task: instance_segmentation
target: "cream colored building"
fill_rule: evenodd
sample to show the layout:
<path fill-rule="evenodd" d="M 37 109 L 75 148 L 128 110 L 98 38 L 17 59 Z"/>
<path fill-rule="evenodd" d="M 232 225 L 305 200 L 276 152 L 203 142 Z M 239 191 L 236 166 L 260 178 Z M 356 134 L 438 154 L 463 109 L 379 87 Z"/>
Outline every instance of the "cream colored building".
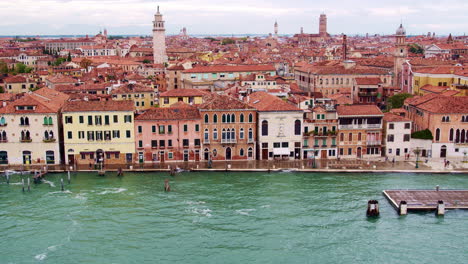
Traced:
<path fill-rule="evenodd" d="M 123 164 L 133 162 L 135 152 L 134 131 L 134 105 L 133 101 L 76 101 L 69 102 L 64 106 L 62 115 L 64 142 L 64 148 L 66 156 L 66 163 L 71 165 L 94 164 L 102 163 L 103 165 L 110 164 Z"/>
<path fill-rule="evenodd" d="M 28 92 L 31 89 L 35 89 L 36 85 L 33 81 L 28 78 L 21 76 L 17 75 L 15 76 L 10 76 L 4 79 L 4 88 L 5 92 L 15 94 Z"/>
<path fill-rule="evenodd" d="M 257 109 L 258 117 L 258 147 L 259 151 L 258 158 L 263 160 L 280 159 L 285 160 L 301 158 L 301 150 L 303 119 L 303 110 L 285 102 L 276 96 L 263 92 L 251 93 L 249 100 L 249 104 L 253 107 Z"/>
<path fill-rule="evenodd" d="M 4 165 L 9 164 L 17 165 L 20 164 L 28 165 L 35 164 L 60 164 L 62 160 L 60 153 L 60 137 L 59 110 L 68 98 L 65 94 L 47 88 L 43 88 L 33 93 L 28 94 L 0 109 L 0 164 Z"/>

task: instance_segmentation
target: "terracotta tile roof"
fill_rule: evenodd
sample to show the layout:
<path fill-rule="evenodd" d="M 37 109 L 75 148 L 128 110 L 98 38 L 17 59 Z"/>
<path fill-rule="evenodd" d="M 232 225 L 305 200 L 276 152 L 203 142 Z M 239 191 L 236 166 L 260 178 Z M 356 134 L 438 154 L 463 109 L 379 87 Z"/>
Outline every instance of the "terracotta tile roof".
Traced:
<path fill-rule="evenodd" d="M 14 76 L 9 76 L 6 78 L 4 80 L 5 83 L 26 83 L 27 81 L 27 79 L 25 77 L 18 75 Z"/>
<path fill-rule="evenodd" d="M 160 97 L 178 97 L 197 96 L 202 96 L 206 94 L 207 93 L 198 89 L 174 89 L 162 93 L 161 92 Z"/>
<path fill-rule="evenodd" d="M 175 107 L 161 108 L 152 108 L 148 110 L 134 119 L 139 120 L 186 120 L 201 119 L 200 114 L 197 108 L 185 104 L 185 106 L 179 107 L 180 106 Z"/>
<path fill-rule="evenodd" d="M 447 86 L 435 86 L 428 84 L 427 84 L 423 86 L 419 89 L 433 93 L 441 93 L 449 89 L 449 87 Z"/>
<path fill-rule="evenodd" d="M 119 94 L 138 93 L 151 93 L 155 91 L 151 88 L 140 84 L 125 84 L 127 85 L 123 85 L 116 89 L 111 92 L 113 94 Z"/>
<path fill-rule="evenodd" d="M 415 106 L 416 107 L 429 112 L 434 113 L 438 113 L 438 114 L 442 113 L 444 114 L 457 113 L 468 114 L 468 96 L 451 96 L 437 95 L 429 100 L 427 100 Z"/>
<path fill-rule="evenodd" d="M 43 88 L 31 93 L 29 93 L 0 109 L 0 113 L 58 113 L 58 112 L 68 99 L 68 96 L 62 93 L 53 90 L 48 88 Z M 35 110 L 17 110 L 16 107 L 19 106 L 35 106 Z"/>
<path fill-rule="evenodd" d="M 337 106 L 337 112 L 339 116 L 383 116 L 382 112 L 377 106 L 373 105 L 341 105 Z"/>
<path fill-rule="evenodd" d="M 332 94 L 327 97 L 336 102 L 336 104 L 341 105 L 349 105 L 353 104 L 353 100 L 344 94 L 339 93 L 337 94 Z"/>
<path fill-rule="evenodd" d="M 46 80 L 52 83 L 74 83 L 77 81 L 73 78 L 68 76 L 58 75 L 54 75 L 56 76 L 50 76 L 46 78 Z"/>
<path fill-rule="evenodd" d="M 381 78 L 355 78 L 356 84 L 359 85 L 378 85 L 383 82 L 379 79 Z"/>
<path fill-rule="evenodd" d="M 259 111 L 303 111 L 292 104 L 290 104 L 275 96 L 265 92 L 256 92 L 249 95 L 250 99 L 249 105 L 255 108 Z"/>
<path fill-rule="evenodd" d="M 272 65 L 217 65 L 211 66 L 200 66 L 189 69 L 182 71 L 185 73 L 202 73 L 223 72 L 247 72 L 270 71 L 276 71 L 275 67 Z"/>
<path fill-rule="evenodd" d="M 392 113 L 384 113 L 384 121 L 389 122 L 410 122 L 411 120 L 400 115 L 399 115 Z"/>
<path fill-rule="evenodd" d="M 124 101 L 75 101 L 67 102 L 63 108 L 63 112 L 80 112 L 101 111 L 135 111 L 134 102 L 131 100 L 126 100 Z"/>
<path fill-rule="evenodd" d="M 244 109 L 253 109 L 251 110 L 255 109 L 253 108 L 247 104 L 235 98 L 228 96 L 224 95 L 220 95 L 212 93 L 210 93 L 203 96 L 203 98 L 204 103 L 200 105 L 199 104 L 199 109 L 204 110 L 231 110 L 237 109 L 235 110 Z"/>
<path fill-rule="evenodd" d="M 379 75 L 390 74 L 388 69 L 377 68 L 373 67 L 363 66 L 358 65 L 352 68 L 346 69 L 343 65 L 323 66 L 312 65 L 308 65 L 302 67 L 298 69 L 298 71 L 305 72 L 309 72 L 313 74 L 322 75 Z"/>

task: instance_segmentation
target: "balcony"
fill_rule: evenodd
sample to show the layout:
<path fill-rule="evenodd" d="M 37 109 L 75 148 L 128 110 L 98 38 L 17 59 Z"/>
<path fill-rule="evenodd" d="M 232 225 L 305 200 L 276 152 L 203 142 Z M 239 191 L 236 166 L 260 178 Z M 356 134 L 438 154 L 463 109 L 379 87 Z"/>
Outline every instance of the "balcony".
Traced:
<path fill-rule="evenodd" d="M 6 127 L 7 125 L 7 123 L 3 123 L 5 124 L 0 124 L 0 127 Z"/>
<path fill-rule="evenodd" d="M 8 139 L 6 138 L 2 138 L 4 139 L 0 139 L 0 143 L 7 143 L 8 141 Z"/>
<path fill-rule="evenodd" d="M 31 138 L 25 138 L 27 137 L 23 138 L 20 138 L 20 142 L 24 143 L 28 143 L 33 141 L 32 140 Z"/>
<path fill-rule="evenodd" d="M 377 96 L 379 94 L 376 92 L 358 92 L 358 95 L 361 97 L 373 96 Z"/>
<path fill-rule="evenodd" d="M 372 129 L 381 128 L 382 124 L 350 124 L 346 125 L 339 125 L 339 129 Z"/>
<path fill-rule="evenodd" d="M 251 138 L 249 138 L 248 141 L 248 143 L 255 143 L 253 139 Z"/>
<path fill-rule="evenodd" d="M 376 146 L 381 145 L 381 142 L 379 141 L 367 141 L 366 144 L 368 146 Z"/>
<path fill-rule="evenodd" d="M 203 142 L 203 144 L 210 144 L 210 140 L 208 139 L 204 139 Z"/>
<path fill-rule="evenodd" d="M 45 143 L 49 143 L 56 142 L 56 139 L 54 138 L 44 138 L 43 141 Z"/>
<path fill-rule="evenodd" d="M 237 143 L 237 140 L 235 139 L 222 139 L 221 142 L 223 144 L 230 144 Z"/>

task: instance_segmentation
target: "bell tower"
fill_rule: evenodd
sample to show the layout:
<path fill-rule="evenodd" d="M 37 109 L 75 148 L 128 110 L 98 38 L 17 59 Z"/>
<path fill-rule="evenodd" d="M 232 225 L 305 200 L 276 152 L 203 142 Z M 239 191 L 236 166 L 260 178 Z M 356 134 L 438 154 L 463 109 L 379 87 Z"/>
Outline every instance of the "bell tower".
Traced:
<path fill-rule="evenodd" d="M 159 5 L 157 8 L 157 12 L 154 17 L 153 26 L 153 52 L 154 64 L 163 64 L 167 62 L 166 47 L 165 30 L 164 21 L 162 15 L 159 10 Z"/>
<path fill-rule="evenodd" d="M 322 37 L 326 37 L 327 35 L 327 18 L 326 14 L 321 14 L 319 20 L 319 35 Z"/>
<path fill-rule="evenodd" d="M 407 58 L 408 54 L 408 50 L 406 42 L 406 31 L 404 27 L 403 27 L 401 23 L 399 27 L 397 30 L 395 35 L 396 41 L 395 45 L 394 64 L 394 78 L 393 85 L 396 87 L 400 87 L 400 82 L 402 74 L 402 66 L 405 62 Z"/>
<path fill-rule="evenodd" d="M 278 25 L 277 21 L 275 21 L 274 28 L 275 38 L 278 38 Z"/>

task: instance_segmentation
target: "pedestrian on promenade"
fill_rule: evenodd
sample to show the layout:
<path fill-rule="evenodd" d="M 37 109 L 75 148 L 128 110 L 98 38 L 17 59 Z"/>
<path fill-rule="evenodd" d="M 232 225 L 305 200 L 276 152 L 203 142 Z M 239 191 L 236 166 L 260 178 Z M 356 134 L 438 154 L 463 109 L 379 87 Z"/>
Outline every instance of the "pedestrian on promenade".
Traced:
<path fill-rule="evenodd" d="M 395 164 L 395 157 L 393 157 L 392 162 L 392 166 L 396 165 Z"/>

